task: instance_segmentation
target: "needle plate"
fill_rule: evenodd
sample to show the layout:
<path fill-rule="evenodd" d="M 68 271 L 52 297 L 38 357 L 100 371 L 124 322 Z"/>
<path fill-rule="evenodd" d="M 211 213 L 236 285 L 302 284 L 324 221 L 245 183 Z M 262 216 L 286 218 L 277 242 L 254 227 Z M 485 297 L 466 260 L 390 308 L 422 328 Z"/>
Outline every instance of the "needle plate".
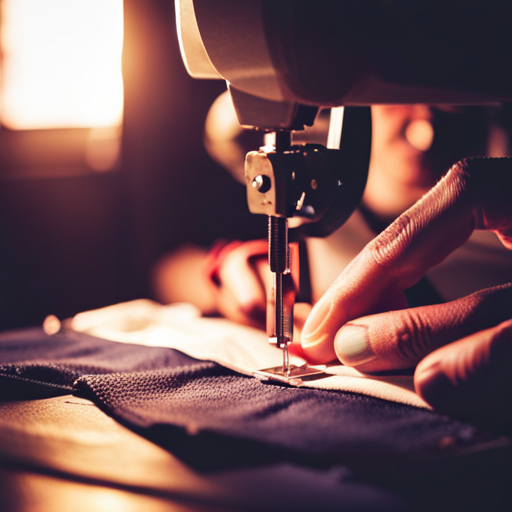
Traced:
<path fill-rule="evenodd" d="M 314 366 L 310 366 L 306 364 L 299 366 L 291 364 L 288 372 L 284 371 L 283 366 L 279 366 L 255 371 L 253 375 L 260 380 L 265 381 L 276 381 L 294 386 L 300 386 L 304 381 L 315 380 L 331 376 L 330 374 L 325 373 L 325 365 Z"/>

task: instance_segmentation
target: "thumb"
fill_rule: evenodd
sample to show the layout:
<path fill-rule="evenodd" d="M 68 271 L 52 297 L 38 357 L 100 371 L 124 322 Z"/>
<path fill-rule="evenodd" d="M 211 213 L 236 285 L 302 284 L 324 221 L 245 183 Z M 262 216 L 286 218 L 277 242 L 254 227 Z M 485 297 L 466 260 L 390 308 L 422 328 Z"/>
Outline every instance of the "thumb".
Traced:
<path fill-rule="evenodd" d="M 510 318 L 510 310 L 508 305 L 512 299 L 512 283 L 480 291 L 463 298 L 448 303 L 393 311 L 367 316 L 350 321 L 341 328 L 335 336 L 334 347 L 338 358 L 345 364 L 366 372 L 375 372 L 396 369 L 412 368 L 431 352 L 442 346 L 474 333 L 494 326 Z"/>
<path fill-rule="evenodd" d="M 450 414 L 465 420 L 475 421 L 493 426 L 512 427 L 512 374 L 510 370 L 512 363 L 512 319 L 491 328 L 474 334 L 437 350 L 424 359 L 417 367 L 414 378 L 417 393 L 438 411 Z"/>

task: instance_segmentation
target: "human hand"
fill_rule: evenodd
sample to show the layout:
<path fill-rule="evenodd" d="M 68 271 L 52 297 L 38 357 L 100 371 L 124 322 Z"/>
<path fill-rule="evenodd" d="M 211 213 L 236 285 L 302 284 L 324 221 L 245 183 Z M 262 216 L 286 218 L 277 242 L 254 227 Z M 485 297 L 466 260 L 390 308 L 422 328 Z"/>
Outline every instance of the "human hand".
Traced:
<path fill-rule="evenodd" d="M 486 289 L 449 303 L 408 309 L 404 291 L 418 281 L 428 269 L 441 262 L 447 255 L 466 241 L 475 228 L 494 231 L 508 250 L 512 248 L 512 159 L 473 159 L 457 163 L 432 190 L 377 237 L 358 255 L 315 306 L 304 327 L 302 344 L 307 357 L 314 362 L 326 362 L 337 357 L 344 363 L 365 372 L 374 372 L 416 367 L 415 386 L 419 394 L 436 409 L 468 418 L 488 416 L 509 423 L 512 415 L 512 306 L 512 284 Z"/>
<path fill-rule="evenodd" d="M 273 281 L 268 262 L 268 243 L 265 239 L 246 242 L 235 241 L 219 247 L 211 252 L 206 262 L 207 272 L 214 291 L 216 307 L 221 315 L 236 322 L 262 329 L 266 327 L 267 300 Z M 302 349 L 299 341 L 301 329 L 311 309 L 311 305 L 304 303 L 297 303 L 294 308 L 294 321 L 295 341 L 290 347 L 291 352 L 297 355 L 302 355 Z M 293 279 L 297 287 L 299 282 L 298 269 L 298 248 L 295 243 L 290 245 L 290 264 Z"/>
<path fill-rule="evenodd" d="M 272 280 L 268 264 L 268 244 L 266 240 L 254 240 L 249 242 L 234 241 L 215 247 L 209 254 L 206 260 L 206 272 L 211 284 L 217 310 L 222 316 L 242 324 L 253 326 L 259 328 L 265 328 L 267 291 L 270 287 Z"/>

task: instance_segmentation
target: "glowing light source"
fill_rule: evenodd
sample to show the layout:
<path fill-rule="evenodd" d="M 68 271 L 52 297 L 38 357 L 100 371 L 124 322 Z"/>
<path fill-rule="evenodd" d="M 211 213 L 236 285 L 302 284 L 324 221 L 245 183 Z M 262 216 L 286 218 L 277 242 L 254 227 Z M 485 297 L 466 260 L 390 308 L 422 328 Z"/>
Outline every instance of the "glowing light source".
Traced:
<path fill-rule="evenodd" d="M 1 5 L 1 16 L 2 20 L 1 39 L 3 59 L 2 68 L 1 123 L 11 129 L 20 130 L 50 128 L 109 127 L 121 124 L 123 104 L 123 88 L 121 72 L 121 57 L 123 38 L 123 0 L 2 0 Z"/>

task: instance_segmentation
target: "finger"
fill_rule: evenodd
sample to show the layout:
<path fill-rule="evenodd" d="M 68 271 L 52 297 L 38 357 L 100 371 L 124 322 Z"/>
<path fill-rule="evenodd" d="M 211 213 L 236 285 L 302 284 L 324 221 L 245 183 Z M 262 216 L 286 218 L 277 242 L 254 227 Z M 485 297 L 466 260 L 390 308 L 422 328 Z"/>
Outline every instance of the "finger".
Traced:
<path fill-rule="evenodd" d="M 218 296 L 218 308 L 222 315 L 235 321 L 261 327 L 265 324 L 266 306 L 266 294 L 262 276 L 258 273 L 264 268 L 259 262 L 266 263 L 268 247 L 265 240 L 257 240 L 242 244 L 226 254 L 219 270 L 220 286 Z"/>
<path fill-rule="evenodd" d="M 268 293 L 273 284 L 273 279 L 272 274 L 269 267 L 268 259 L 268 255 L 266 253 L 264 256 L 253 258 L 251 262 L 255 269 L 258 277 L 263 287 L 264 292 L 266 297 L 268 297 Z M 268 244 L 267 247 L 268 250 Z"/>
<path fill-rule="evenodd" d="M 293 341 L 289 348 L 291 354 L 301 357 L 305 358 L 305 355 L 302 346 L 300 342 L 301 334 L 304 324 L 308 316 L 311 311 L 312 306 L 310 304 L 301 302 L 302 303 L 296 303 L 294 307 L 294 332 Z"/>
<path fill-rule="evenodd" d="M 510 369 L 512 365 L 512 320 L 508 320 L 495 327 L 479 332 L 437 350 L 425 358 L 417 367 L 414 378 L 416 390 L 423 399 L 437 410 L 463 419 L 495 426 L 512 427 L 512 373 Z"/>
<path fill-rule="evenodd" d="M 221 316 L 240 324 L 246 325 L 260 329 L 263 329 L 265 325 L 265 319 L 264 312 L 256 308 L 249 311 L 242 310 L 231 291 L 227 288 L 221 288 L 217 294 L 217 309 Z"/>
<path fill-rule="evenodd" d="M 302 339 L 303 346 L 310 359 L 320 362 L 334 358 L 334 336 L 345 323 L 355 318 L 388 310 L 404 308 L 407 304 L 403 291 L 418 282 L 428 269 L 438 264 L 449 254 L 467 240 L 475 228 L 494 230 L 508 247 L 512 249 L 512 203 L 509 199 L 512 195 L 512 159 L 474 159 L 457 163 L 434 188 L 364 248 L 345 270 L 315 306 L 304 327 Z"/>
<path fill-rule="evenodd" d="M 496 325 L 512 317 L 512 283 L 477 292 L 469 296 L 444 304 L 399 310 L 363 317 L 349 322 L 339 330 L 335 339 L 335 351 L 341 362 L 365 372 L 374 372 L 415 367 L 427 354 L 438 348 L 471 334 Z"/>
<path fill-rule="evenodd" d="M 224 316 L 240 323 L 261 327 L 265 326 L 266 308 L 266 289 L 260 272 L 264 272 L 265 265 L 268 273 L 268 246 L 265 240 L 256 240 L 242 244 L 231 251 L 225 256 L 219 271 L 220 285 L 219 296 L 219 310 Z"/>

